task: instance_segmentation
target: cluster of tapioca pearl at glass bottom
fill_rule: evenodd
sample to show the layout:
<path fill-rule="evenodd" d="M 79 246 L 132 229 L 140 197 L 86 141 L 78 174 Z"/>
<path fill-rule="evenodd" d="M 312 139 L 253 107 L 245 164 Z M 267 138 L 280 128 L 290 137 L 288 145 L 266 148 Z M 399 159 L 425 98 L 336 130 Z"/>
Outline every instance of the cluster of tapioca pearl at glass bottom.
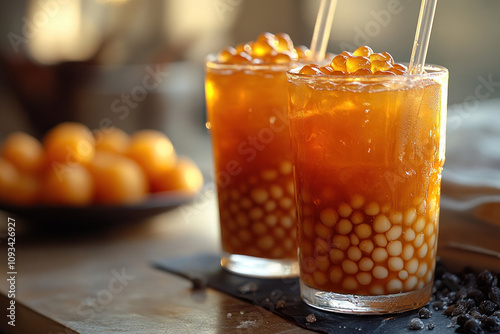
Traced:
<path fill-rule="evenodd" d="M 389 75 L 393 76 L 398 75 L 408 74 L 408 70 L 406 66 L 398 63 L 394 63 L 393 57 L 388 52 L 378 53 L 374 53 L 370 47 L 366 46 L 361 46 L 352 53 L 345 51 L 334 57 L 329 65 L 324 66 L 320 66 L 316 64 L 305 65 L 298 73 L 303 74 L 320 76 L 327 75 L 352 75 L 356 76 L 377 75 Z"/>
<path fill-rule="evenodd" d="M 306 59 L 310 56 L 310 50 L 304 46 L 300 46 L 294 47 L 293 43 L 289 35 L 285 33 L 279 33 L 275 35 L 267 32 L 258 36 L 257 41 L 251 41 L 247 43 L 238 45 L 235 48 L 231 47 L 226 47 L 217 54 L 217 61 L 220 63 L 240 63 L 259 64 L 263 63 L 270 64 L 283 64 Z"/>
<path fill-rule="evenodd" d="M 350 203 L 342 202 L 336 207 L 324 207 L 316 220 L 307 217 L 308 211 L 312 211 L 312 206 L 303 205 L 305 219 L 299 224 L 304 237 L 300 242 L 301 254 L 302 277 L 307 285 L 321 289 L 341 293 L 352 293 L 368 295 L 380 295 L 412 291 L 420 289 L 432 281 L 435 264 L 437 233 L 437 209 L 436 198 L 418 198 L 413 201 L 413 205 L 402 212 L 391 210 L 390 206 L 367 201 L 360 195 L 356 195 L 351 198 Z"/>
<path fill-rule="evenodd" d="M 283 160 L 275 169 L 265 169 L 244 180 L 240 179 L 219 190 L 221 224 L 223 240 L 223 247 L 225 251 L 234 254 L 239 254 L 267 258 L 296 258 L 297 251 L 296 238 L 296 212 L 294 200 L 294 188 L 292 174 L 292 162 Z"/>

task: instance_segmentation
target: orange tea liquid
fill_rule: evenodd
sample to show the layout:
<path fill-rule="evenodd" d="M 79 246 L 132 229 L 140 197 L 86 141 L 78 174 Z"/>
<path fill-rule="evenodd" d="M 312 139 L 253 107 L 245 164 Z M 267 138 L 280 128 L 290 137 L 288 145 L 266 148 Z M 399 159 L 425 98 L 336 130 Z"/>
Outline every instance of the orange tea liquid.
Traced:
<path fill-rule="evenodd" d="M 289 74 L 289 117 L 292 145 L 299 227 L 298 233 L 300 273 L 303 299 L 314 306 L 341 312 L 360 313 L 378 313 L 399 312 L 424 305 L 430 298 L 436 258 L 441 171 L 444 161 L 447 71 L 419 76 L 412 79 L 408 76 L 368 76 L 355 78 L 347 76 L 316 76 L 296 74 Z M 332 292 L 335 300 L 322 299 L 322 292 Z M 356 295 L 355 299 L 349 299 L 344 303 L 341 296 Z M 379 297 L 387 295 L 400 296 L 384 300 Z"/>

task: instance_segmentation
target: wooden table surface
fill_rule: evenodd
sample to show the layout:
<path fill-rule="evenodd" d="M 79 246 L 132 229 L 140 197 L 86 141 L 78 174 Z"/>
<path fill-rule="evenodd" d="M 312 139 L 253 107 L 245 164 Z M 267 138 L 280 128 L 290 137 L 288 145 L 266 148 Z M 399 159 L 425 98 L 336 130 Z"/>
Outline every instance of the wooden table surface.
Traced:
<path fill-rule="evenodd" d="M 151 268 L 151 261 L 182 255 L 202 253 L 214 253 L 219 251 L 219 235 L 217 211 L 213 193 L 209 192 L 203 195 L 201 200 L 172 210 L 143 222 L 119 225 L 111 229 L 96 229 L 89 233 L 79 233 L 75 235 L 36 235 L 29 231 L 21 231 L 23 221 L 17 220 L 16 259 L 17 266 L 16 299 L 17 304 L 16 327 L 8 326 L 5 317 L 0 322 L 0 330 L 10 333 L 144 333 L 307 333 L 310 332 L 261 308 L 211 289 L 193 291 L 188 281 L 173 275 Z M 473 265 L 477 268 L 500 269 L 500 259 L 446 248 L 450 240 L 480 245 L 500 252 L 500 229 L 490 224 L 479 222 L 455 213 L 442 211 L 438 254 L 453 267 Z M 7 285 L 4 279 L 0 289 L 0 307 L 7 307 Z M 6 273 L 7 257 L 3 255 L 0 268 Z M 6 240 L 2 239 L 1 245 L 2 254 L 6 254 Z M 2 226 L 7 225 L 7 215 L 0 215 Z"/>

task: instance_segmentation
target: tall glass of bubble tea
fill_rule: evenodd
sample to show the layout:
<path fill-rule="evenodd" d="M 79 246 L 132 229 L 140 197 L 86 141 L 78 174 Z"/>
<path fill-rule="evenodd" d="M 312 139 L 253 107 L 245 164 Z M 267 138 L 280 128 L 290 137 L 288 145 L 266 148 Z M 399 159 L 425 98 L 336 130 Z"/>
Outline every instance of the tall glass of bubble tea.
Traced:
<path fill-rule="evenodd" d="M 435 267 L 437 240 L 441 173 L 445 157 L 445 135 L 448 71 L 440 66 L 426 66 L 424 74 L 409 75 L 404 64 L 395 64 L 389 53 L 375 53 L 368 47 L 361 47 L 353 53 L 344 52 L 334 58 L 329 66 L 308 65 L 288 72 L 289 114 L 298 218 L 298 235 L 301 297 L 308 304 L 317 308 L 341 313 L 376 314 L 401 312 L 421 307 L 430 301 Z"/>
<path fill-rule="evenodd" d="M 215 178 L 217 186 L 222 247 L 221 265 L 231 272 L 254 277 L 282 277 L 298 275 L 296 232 L 296 215 L 287 112 L 286 72 L 295 62 L 308 57 L 309 50 L 303 47 L 294 47 L 289 35 L 264 33 L 255 41 L 239 45 L 235 48 L 229 47 L 207 57 L 205 84 L 208 122 L 207 127 L 211 133 L 215 166 Z"/>

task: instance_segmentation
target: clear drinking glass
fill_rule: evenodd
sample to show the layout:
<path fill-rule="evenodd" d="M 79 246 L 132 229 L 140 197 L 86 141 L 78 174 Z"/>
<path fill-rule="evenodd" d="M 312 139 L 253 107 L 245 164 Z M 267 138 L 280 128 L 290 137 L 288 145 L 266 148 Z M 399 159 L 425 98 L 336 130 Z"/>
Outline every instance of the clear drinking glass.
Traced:
<path fill-rule="evenodd" d="M 298 74 L 298 69 L 288 71 L 289 116 L 298 217 L 298 236 L 301 296 L 306 303 L 317 308 L 341 313 L 376 314 L 402 312 L 423 306 L 430 300 L 436 259 L 441 174 L 445 156 L 445 131 L 447 100 L 448 71 L 444 67 L 428 66 L 422 75 L 378 76 L 315 76 Z"/>
<path fill-rule="evenodd" d="M 296 232 L 296 216 L 287 110 L 286 71 L 291 68 L 292 64 L 218 64 L 215 55 L 209 55 L 206 62 L 206 77 L 205 84 L 208 120 L 207 127 L 211 132 L 215 165 L 215 177 L 217 185 L 223 255 L 221 261 L 222 266 L 233 272 L 249 276 L 264 277 L 282 277 L 298 275 Z"/>

